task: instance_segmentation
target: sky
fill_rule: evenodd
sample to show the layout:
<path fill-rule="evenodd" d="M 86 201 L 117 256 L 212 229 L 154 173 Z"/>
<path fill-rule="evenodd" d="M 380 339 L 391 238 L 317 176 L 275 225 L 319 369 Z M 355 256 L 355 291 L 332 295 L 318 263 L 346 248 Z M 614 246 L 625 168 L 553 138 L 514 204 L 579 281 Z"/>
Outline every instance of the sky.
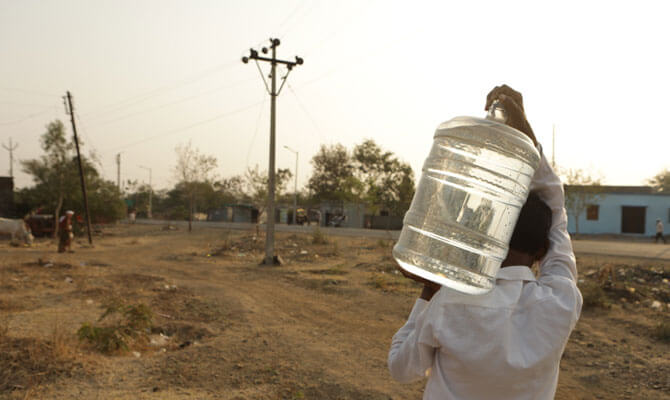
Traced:
<path fill-rule="evenodd" d="M 84 154 L 96 153 L 103 176 L 116 182 L 116 153 L 121 155 L 121 179 L 148 183 L 150 167 L 154 188 L 159 189 L 174 185 L 175 146 L 188 143 L 218 160 L 217 176 L 227 177 L 243 173 L 249 167 L 268 168 L 270 99 L 255 63 L 243 64 L 240 57 L 269 44 L 269 38 L 280 38 L 279 59 L 304 58 L 304 64 L 293 69 L 277 101 L 277 167 L 295 169 L 295 155 L 285 145 L 299 152 L 298 185 L 305 186 L 311 172 L 310 160 L 322 144 L 342 143 L 349 148 L 369 138 L 410 164 L 418 178 L 438 124 L 460 115 L 483 116 L 486 93 L 503 82 L 522 92 L 527 116 L 547 156 L 551 159 L 554 129 L 556 163 L 563 168 L 581 168 L 610 185 L 640 185 L 670 165 L 666 120 L 670 106 L 668 5 L 661 1 L 564 1 L 558 2 L 518 1 L 246 0 L 178 0 L 0 0 L 0 143 L 18 142 L 14 160 L 37 158 L 41 153 L 38 139 L 49 122 L 60 118 L 71 131 L 62 98 L 68 90 L 72 93 Z M 15 161 L 16 187 L 31 186 L 31 180 Z M 0 175 L 9 174 L 9 152 L 0 148 Z M 267 78 L 269 65 L 260 63 Z"/>

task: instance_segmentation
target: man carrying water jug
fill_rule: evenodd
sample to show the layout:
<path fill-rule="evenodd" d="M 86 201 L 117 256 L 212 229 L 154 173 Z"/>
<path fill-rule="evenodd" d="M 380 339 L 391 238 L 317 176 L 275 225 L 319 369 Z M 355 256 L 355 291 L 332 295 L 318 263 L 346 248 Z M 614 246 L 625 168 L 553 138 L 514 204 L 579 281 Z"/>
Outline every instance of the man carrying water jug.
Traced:
<path fill-rule="evenodd" d="M 423 291 L 415 303 L 407 322 L 393 337 L 388 359 L 389 370 L 393 378 L 403 383 L 428 377 L 423 399 L 515 399 L 553 399 L 557 386 L 560 360 L 570 334 L 580 316 L 582 297 L 576 285 L 577 275 L 576 263 L 568 231 L 562 183 L 542 154 L 540 164 L 532 180 L 530 194 L 521 211 L 509 245 L 509 251 L 497 275 L 495 288 L 484 295 L 468 295 L 433 283 L 403 271 L 406 276 L 424 283 Z M 526 134 L 542 153 L 524 113 L 522 95 L 504 84 L 493 89 L 487 96 L 486 110 L 497 100 L 507 114 L 506 124 Z M 530 268 L 539 261 L 539 273 L 537 278 Z"/>

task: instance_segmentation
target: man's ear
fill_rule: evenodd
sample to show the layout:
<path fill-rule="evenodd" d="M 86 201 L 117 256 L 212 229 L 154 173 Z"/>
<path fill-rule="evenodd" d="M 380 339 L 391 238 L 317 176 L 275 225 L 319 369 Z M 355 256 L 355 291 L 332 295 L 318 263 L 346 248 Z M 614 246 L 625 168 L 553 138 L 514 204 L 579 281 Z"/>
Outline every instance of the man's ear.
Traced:
<path fill-rule="evenodd" d="M 545 239 L 543 247 L 539 250 L 538 251 L 535 256 L 537 262 L 543 259 L 547 253 L 549 249 L 550 243 L 548 238 L 546 239 Z"/>

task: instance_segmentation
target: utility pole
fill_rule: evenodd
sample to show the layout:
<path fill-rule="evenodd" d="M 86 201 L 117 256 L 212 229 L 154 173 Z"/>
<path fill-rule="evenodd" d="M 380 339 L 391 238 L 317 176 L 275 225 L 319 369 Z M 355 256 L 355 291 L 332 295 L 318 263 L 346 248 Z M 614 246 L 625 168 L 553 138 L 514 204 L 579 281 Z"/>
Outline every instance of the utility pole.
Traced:
<path fill-rule="evenodd" d="M 150 187 L 149 196 L 149 202 L 147 212 L 147 217 L 152 220 L 152 169 L 148 167 L 142 166 L 138 166 L 141 168 L 149 171 L 149 189 Z"/>
<path fill-rule="evenodd" d="M 266 88 L 271 96 L 271 113 L 270 134 L 268 194 L 267 221 L 266 226 L 267 230 L 265 247 L 266 253 L 262 264 L 267 265 L 280 265 L 280 259 L 274 255 L 274 229 L 275 217 L 274 213 L 275 207 L 274 201 L 275 193 L 275 142 L 276 98 L 281 91 L 291 70 L 294 66 L 303 64 L 303 59 L 297 56 L 294 61 L 277 60 L 276 55 L 276 49 L 280 44 L 280 40 L 275 38 L 270 38 L 270 48 L 272 52 L 272 58 L 263 57 L 258 55 L 258 51 L 250 48 L 250 56 L 242 58 L 242 62 L 246 64 L 251 59 L 255 60 L 256 64 L 265 84 Z M 269 89 L 261 70 L 258 61 L 271 62 L 271 90 Z M 277 64 L 282 64 L 287 66 L 287 72 L 278 91 L 276 88 L 276 70 Z M 261 50 L 263 54 L 268 54 L 268 48 L 264 46 Z"/>
<path fill-rule="evenodd" d="M 294 205 L 293 220 L 293 224 L 296 225 L 297 223 L 297 191 L 298 169 L 298 159 L 299 155 L 298 151 L 294 150 L 289 147 L 285 145 L 284 148 L 294 153 L 295 153 L 296 157 L 295 178 L 294 189 Z"/>
<path fill-rule="evenodd" d="M 117 153 L 116 157 L 117 169 L 117 188 L 119 192 L 120 194 L 121 192 L 120 174 L 121 154 L 119 153 Z"/>
<path fill-rule="evenodd" d="M 10 165 L 9 171 L 10 177 L 14 178 L 13 177 L 13 151 L 18 147 L 18 143 L 12 143 L 12 138 L 10 137 L 8 146 L 2 145 L 4 149 L 8 150 L 9 153 Z"/>
<path fill-rule="evenodd" d="M 92 245 L 92 239 L 90 217 L 86 187 L 84 174 L 81 161 L 79 143 L 76 129 L 74 108 L 72 102 L 71 93 L 67 90 L 67 100 L 68 106 L 67 111 L 70 116 L 73 132 L 75 144 L 77 155 L 78 166 L 79 170 L 81 187 L 84 201 L 84 206 L 86 215 L 87 231 L 89 244 Z"/>

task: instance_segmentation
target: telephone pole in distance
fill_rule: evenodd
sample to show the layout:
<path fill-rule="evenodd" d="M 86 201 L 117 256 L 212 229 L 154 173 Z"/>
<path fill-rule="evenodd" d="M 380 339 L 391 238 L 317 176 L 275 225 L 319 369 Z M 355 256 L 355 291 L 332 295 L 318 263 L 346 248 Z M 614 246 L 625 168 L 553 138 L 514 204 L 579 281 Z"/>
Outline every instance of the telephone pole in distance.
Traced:
<path fill-rule="evenodd" d="M 9 154 L 10 164 L 9 172 L 11 177 L 13 178 L 13 151 L 17 149 L 18 145 L 18 143 L 12 143 L 12 139 L 10 136 L 9 142 L 9 146 L 5 146 L 3 143 L 2 147 L 7 150 L 8 150 Z"/>
<path fill-rule="evenodd" d="M 67 90 L 67 111 L 70 116 L 73 132 L 75 144 L 77 155 L 78 166 L 79 170 L 81 187 L 83 196 L 87 227 L 88 241 L 91 246 L 92 244 L 92 238 L 90 217 L 86 187 L 85 179 L 81 161 L 79 143 L 76 129 L 74 109 L 73 106 L 71 93 Z"/>

